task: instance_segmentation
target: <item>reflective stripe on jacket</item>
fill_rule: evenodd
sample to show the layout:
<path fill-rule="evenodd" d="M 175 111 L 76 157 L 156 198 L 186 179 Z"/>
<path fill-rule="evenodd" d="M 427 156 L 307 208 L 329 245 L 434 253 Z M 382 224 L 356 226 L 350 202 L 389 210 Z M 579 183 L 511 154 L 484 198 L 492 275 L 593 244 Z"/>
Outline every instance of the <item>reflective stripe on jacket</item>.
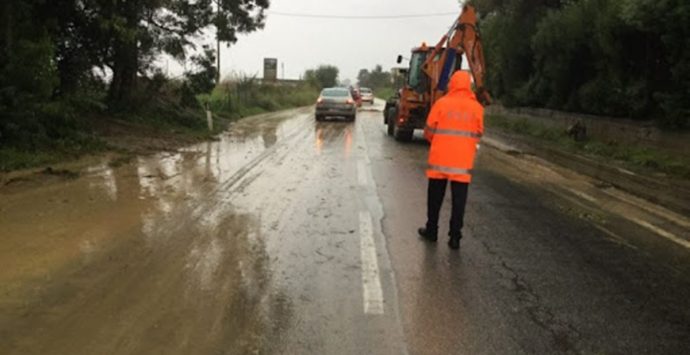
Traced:
<path fill-rule="evenodd" d="M 428 117 L 425 129 L 425 136 L 431 143 L 428 162 L 427 177 L 435 179 L 448 179 L 456 181 L 469 183 L 479 140 L 483 133 L 483 108 L 471 90 L 470 74 L 465 71 L 458 71 L 452 76 L 449 86 L 449 92 L 434 104 Z"/>

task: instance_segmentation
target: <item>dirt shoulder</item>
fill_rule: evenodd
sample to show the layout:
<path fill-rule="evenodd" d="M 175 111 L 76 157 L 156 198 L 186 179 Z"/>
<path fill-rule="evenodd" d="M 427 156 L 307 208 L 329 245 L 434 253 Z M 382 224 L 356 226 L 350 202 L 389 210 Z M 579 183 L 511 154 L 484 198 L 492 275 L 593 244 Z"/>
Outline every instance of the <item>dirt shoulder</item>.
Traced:
<path fill-rule="evenodd" d="M 487 125 L 487 139 L 482 142 L 505 151 L 516 150 L 516 153 L 532 155 L 538 157 L 565 168 L 590 177 L 644 199 L 684 215 L 690 215 L 690 180 L 681 174 L 671 174 L 653 166 L 635 166 L 629 161 L 604 154 L 597 154 L 587 151 L 586 146 L 567 143 L 563 143 L 562 138 L 554 139 L 543 138 L 543 135 L 555 134 L 556 136 L 565 134 L 560 132 L 556 132 L 533 134 L 532 130 L 517 131 L 508 126 L 493 124 L 490 118 Z M 685 164 L 682 156 L 677 164 Z M 683 166 L 679 171 L 683 171 L 688 167 Z M 654 161 L 652 156 L 649 161 Z"/>
<path fill-rule="evenodd" d="M 138 156 L 143 156 L 163 152 L 176 152 L 180 149 L 200 142 L 218 140 L 218 135 L 232 128 L 234 133 L 240 135 L 259 134 L 245 127 L 251 125 L 262 127 L 271 126 L 284 119 L 286 113 L 308 110 L 308 107 L 283 110 L 251 116 L 236 120 L 223 117 L 214 117 L 214 132 L 193 130 L 182 128 L 171 128 L 161 129 L 149 125 L 114 119 L 103 119 L 94 129 L 94 135 L 104 143 L 105 149 L 99 150 L 76 157 L 67 157 L 63 160 L 52 164 L 43 164 L 32 168 L 0 173 L 0 194 L 8 194 L 20 192 L 42 185 L 75 179 L 87 173 L 91 167 L 105 163 L 111 167 L 118 167 L 127 163 Z"/>
<path fill-rule="evenodd" d="M 163 151 L 174 151 L 181 147 L 202 141 L 214 139 L 214 134 L 220 132 L 229 125 L 230 121 L 225 119 L 218 119 L 218 126 L 223 128 L 214 132 L 194 131 L 187 129 L 164 129 L 156 128 L 150 125 L 134 123 L 115 119 L 104 119 L 95 127 L 93 134 L 104 145 L 90 153 L 74 156 L 63 156 L 54 163 L 46 164 L 41 164 L 32 168 L 16 170 L 8 172 L 0 172 L 0 191 L 5 193 L 43 184 L 62 180 L 78 178 L 88 167 L 105 160 L 112 166 L 118 166 L 139 155 L 145 155 Z"/>

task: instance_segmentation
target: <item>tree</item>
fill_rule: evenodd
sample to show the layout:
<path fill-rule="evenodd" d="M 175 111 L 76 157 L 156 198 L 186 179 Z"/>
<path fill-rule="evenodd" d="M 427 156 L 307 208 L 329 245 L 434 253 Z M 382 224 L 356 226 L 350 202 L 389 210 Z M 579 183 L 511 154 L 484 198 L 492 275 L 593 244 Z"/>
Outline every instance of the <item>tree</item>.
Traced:
<path fill-rule="evenodd" d="M 237 34 L 251 32 L 263 27 L 265 18 L 264 11 L 269 5 L 269 0 L 201 0 L 197 1 L 183 0 L 169 0 L 165 1 L 155 0 L 92 0 L 95 4 L 102 24 L 106 31 L 112 35 L 112 53 L 106 64 L 111 68 L 113 75 L 109 92 L 109 100 L 114 103 L 128 103 L 136 86 L 138 72 L 145 71 L 157 54 L 165 52 L 181 60 L 185 58 L 186 50 L 193 47 L 192 38 L 201 34 L 203 30 L 212 25 L 216 26 L 218 39 L 233 44 L 237 39 Z M 214 12 L 213 4 L 218 8 Z"/>
<path fill-rule="evenodd" d="M 376 65 L 374 69 L 371 71 L 369 79 L 370 83 L 370 87 L 377 88 L 387 87 L 391 85 L 391 73 L 383 71 L 382 65 Z"/>
<path fill-rule="evenodd" d="M 308 83 L 320 89 L 324 88 L 333 87 L 338 84 L 339 69 L 337 67 L 330 65 L 321 65 L 316 69 L 312 69 L 306 70 L 304 76 L 304 80 Z"/>
<path fill-rule="evenodd" d="M 208 46 L 204 46 L 202 54 L 196 55 L 191 58 L 193 65 L 193 69 L 185 72 L 184 75 L 187 81 L 183 84 L 182 93 L 182 105 L 193 107 L 197 105 L 196 95 L 211 92 L 216 85 L 217 69 L 214 65 L 215 59 L 215 52 Z"/>
<path fill-rule="evenodd" d="M 29 0 L 5 0 L 0 7 L 0 49 L 3 55 L 0 59 L 0 70 L 3 74 L 14 65 L 25 65 L 27 59 L 41 62 L 40 66 L 45 69 L 52 67 L 59 73 L 59 82 L 51 79 L 47 81 L 60 86 L 56 93 L 67 93 L 77 90 L 81 82 L 92 77 L 93 68 L 109 69 L 112 78 L 109 87 L 108 97 L 111 104 L 128 105 L 135 92 L 138 77 L 153 73 L 152 63 L 160 53 L 167 53 L 180 60 L 184 60 L 189 50 L 195 48 L 193 41 L 212 25 L 216 27 L 217 37 L 222 42 L 235 43 L 238 34 L 254 31 L 262 27 L 265 19 L 264 11 L 269 5 L 269 0 Z M 38 49 L 33 45 L 41 43 L 42 55 L 28 54 Z M 23 81 L 15 77 L 14 82 Z"/>
<path fill-rule="evenodd" d="M 55 49 L 49 33 L 49 21 L 42 21 L 45 8 L 41 1 L 30 1 L 6 0 L 0 7 L 0 17 L 3 21 L 0 27 L 0 98 L 0 109 L 7 107 L 24 106 L 32 101 L 43 101 L 49 99 L 58 83 L 57 72 L 54 61 Z"/>
<path fill-rule="evenodd" d="M 361 87 L 368 87 L 373 89 L 377 89 L 387 87 L 391 87 L 392 83 L 392 76 L 390 72 L 383 71 L 382 65 L 377 65 L 370 71 L 366 69 L 361 69 L 358 76 L 358 85 Z"/>
<path fill-rule="evenodd" d="M 487 64 L 487 85 L 491 90 L 493 95 L 500 97 L 505 104 L 511 105 L 519 103 L 523 104 L 532 98 L 525 94 L 525 88 L 534 69 L 534 56 L 531 46 L 531 37 L 535 33 L 538 22 L 550 8 L 558 8 L 563 1 L 557 0 L 477 0 L 476 5 L 481 18 L 480 26 Z"/>
<path fill-rule="evenodd" d="M 690 47 L 690 28 L 687 24 L 690 13 L 690 3 L 683 0 L 652 1 L 648 0 L 623 0 L 619 15 L 629 32 L 620 40 L 626 44 L 626 53 L 634 54 L 634 59 L 627 62 L 636 64 L 629 70 L 640 78 L 649 91 L 652 105 L 657 105 L 664 114 L 660 118 L 662 125 L 673 128 L 690 127 Z"/>
<path fill-rule="evenodd" d="M 690 27 L 686 25 L 690 14 L 690 3 L 683 0 L 621 0 L 617 1 L 595 0 L 475 0 L 482 20 L 481 29 L 487 64 L 487 85 L 495 96 L 507 105 L 537 106 L 572 111 L 642 119 L 655 118 L 665 127 L 687 127 L 690 114 L 690 44 Z"/>
<path fill-rule="evenodd" d="M 370 74 L 368 70 L 369 69 L 361 69 L 358 74 L 357 79 L 358 85 L 361 87 L 366 87 L 370 86 Z"/>

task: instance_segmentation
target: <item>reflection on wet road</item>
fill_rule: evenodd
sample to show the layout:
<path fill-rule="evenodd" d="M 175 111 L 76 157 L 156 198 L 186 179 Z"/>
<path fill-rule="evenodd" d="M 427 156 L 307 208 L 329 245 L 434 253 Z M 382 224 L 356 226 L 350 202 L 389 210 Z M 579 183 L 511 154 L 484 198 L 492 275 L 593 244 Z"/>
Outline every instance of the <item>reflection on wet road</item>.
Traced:
<path fill-rule="evenodd" d="M 264 341 L 280 330 L 281 322 L 290 318 L 291 302 L 277 289 L 268 290 L 271 275 L 257 214 L 238 211 L 230 197 L 237 181 L 245 175 L 248 165 L 263 158 L 280 137 L 286 137 L 301 129 L 305 122 L 283 122 L 286 117 L 268 117 L 260 123 L 260 129 L 249 134 L 240 133 L 247 122 L 239 123 L 237 129 L 217 142 L 201 144 L 178 153 L 139 158 L 136 162 L 114 170 L 104 164 L 90 170 L 88 177 L 39 190 L 27 195 L 4 197 L 0 236 L 4 241 L 0 269 L 2 299 L 0 319 L 0 353 L 24 353 L 215 353 L 220 349 L 233 349 L 232 353 L 245 353 L 266 349 Z"/>
<path fill-rule="evenodd" d="M 353 148 L 356 125 L 342 122 L 316 123 L 308 110 L 298 110 L 279 115 L 268 115 L 238 122 L 219 141 L 200 144 L 175 153 L 143 157 L 116 170 L 105 164 L 91 168 L 85 178 L 3 198 L 0 238 L 4 241 L 0 269 L 1 298 L 0 329 L 0 353 L 90 353 L 299 353 L 305 350 L 316 353 L 353 352 L 379 348 L 391 353 L 401 352 L 400 327 L 386 328 L 387 321 L 367 321 L 361 298 L 358 210 L 366 207 L 357 185 Z M 373 333 L 380 334 L 379 345 L 359 341 Z"/>
<path fill-rule="evenodd" d="M 316 122 L 309 108 L 242 119 L 217 141 L 199 144 L 177 152 L 141 157 L 116 169 L 105 163 L 91 167 L 82 177 L 21 192 L 0 192 L 0 354 L 350 354 L 354 353 L 393 354 L 609 352 L 678 353 L 689 346 L 690 281 L 685 268 L 675 275 L 650 257 L 605 240 L 597 230 L 541 201 L 547 198 L 538 187 L 515 182 L 502 159 L 490 151 L 484 152 L 470 198 L 467 234 L 460 254 L 418 241 L 413 231 L 424 220 L 424 144 L 398 144 L 386 136 L 377 110 L 362 111 L 356 122 Z"/>

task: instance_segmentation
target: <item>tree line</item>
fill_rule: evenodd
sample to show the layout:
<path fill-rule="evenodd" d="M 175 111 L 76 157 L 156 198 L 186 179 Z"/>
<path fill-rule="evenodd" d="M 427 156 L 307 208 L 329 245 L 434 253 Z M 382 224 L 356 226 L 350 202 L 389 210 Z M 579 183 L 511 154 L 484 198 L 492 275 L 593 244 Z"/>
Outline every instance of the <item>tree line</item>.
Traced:
<path fill-rule="evenodd" d="M 395 76 L 390 72 L 384 71 L 381 65 L 377 65 L 372 69 L 361 69 L 358 74 L 357 79 L 357 86 L 362 87 L 367 87 L 375 90 L 380 89 L 388 89 L 392 91 L 394 87 L 400 87 L 404 78 L 399 76 Z M 333 87 L 344 84 L 339 79 L 339 68 L 332 65 L 321 65 L 315 68 L 306 70 L 303 75 L 302 78 L 306 83 L 316 88 L 321 89 L 329 87 Z"/>
<path fill-rule="evenodd" d="M 687 127 L 690 111 L 690 2 L 683 0 L 476 0 L 475 4 L 481 15 L 481 30 L 488 70 L 487 82 L 493 94 L 506 105 L 535 106 L 571 111 L 638 119 L 656 119 L 661 125 L 672 128 Z"/>
<path fill-rule="evenodd" d="M 308 69 L 303 73 L 302 79 L 308 84 L 315 88 L 320 89 L 337 86 L 339 83 L 339 74 L 340 72 L 338 67 L 331 65 L 327 65 L 325 64 L 313 69 Z"/>
<path fill-rule="evenodd" d="M 358 85 L 362 87 L 368 87 L 373 89 L 377 89 L 386 87 L 390 87 L 392 84 L 392 77 L 390 72 L 384 71 L 381 65 L 376 65 L 372 70 L 364 69 L 360 69 L 357 79 L 358 81 Z"/>

